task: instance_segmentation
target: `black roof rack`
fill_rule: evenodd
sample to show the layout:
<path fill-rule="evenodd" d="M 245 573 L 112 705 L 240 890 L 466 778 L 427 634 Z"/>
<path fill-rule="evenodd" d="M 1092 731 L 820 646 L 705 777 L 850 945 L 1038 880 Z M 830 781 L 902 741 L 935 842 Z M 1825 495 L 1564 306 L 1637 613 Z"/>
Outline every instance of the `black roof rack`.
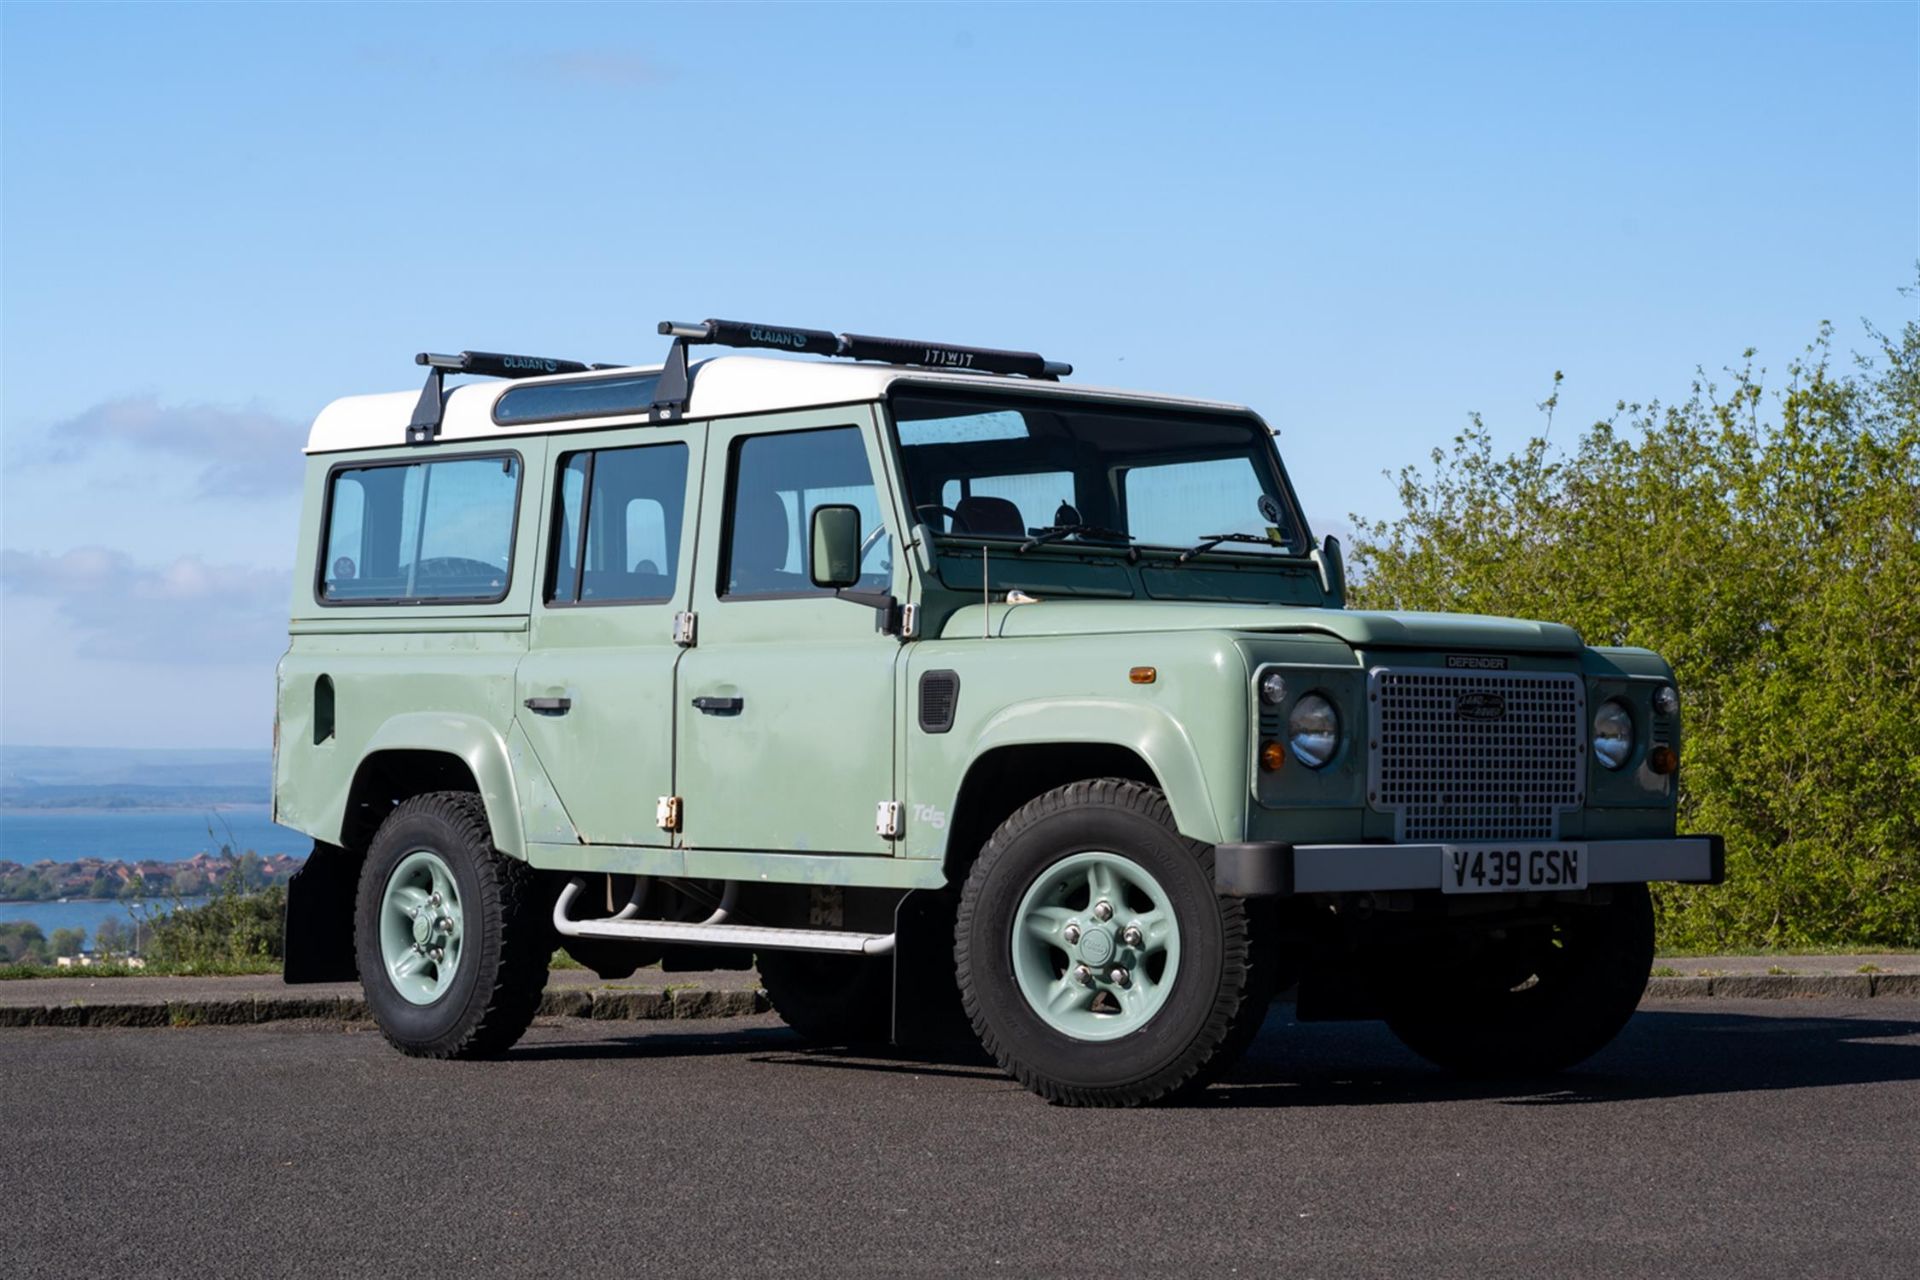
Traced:
<path fill-rule="evenodd" d="M 652 412 L 654 421 L 678 418 L 685 410 L 690 393 L 686 348 L 693 344 L 769 349 L 932 368 L 1012 375 L 1053 382 L 1072 373 L 1071 364 L 1048 360 L 1038 353 L 829 332 L 821 330 L 710 319 L 695 323 L 660 322 L 657 332 L 675 339 L 655 394 Z"/>
<path fill-rule="evenodd" d="M 426 382 L 407 429 L 406 440 L 409 444 L 429 444 L 439 435 L 444 411 L 444 377 L 449 374 L 466 374 L 513 379 L 563 373 L 575 373 L 622 367 L 617 365 L 491 352 L 463 351 L 454 355 L 419 352 L 415 358 L 416 364 L 429 368 Z"/>

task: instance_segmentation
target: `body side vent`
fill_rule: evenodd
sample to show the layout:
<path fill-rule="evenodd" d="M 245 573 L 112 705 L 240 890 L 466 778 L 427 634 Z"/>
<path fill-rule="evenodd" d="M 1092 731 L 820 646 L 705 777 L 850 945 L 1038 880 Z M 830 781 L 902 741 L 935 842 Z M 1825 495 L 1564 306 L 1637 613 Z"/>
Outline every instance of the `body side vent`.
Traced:
<path fill-rule="evenodd" d="M 951 670 L 936 670 L 923 673 L 919 683 L 919 726 L 925 733 L 938 734 L 948 732 L 955 723 L 960 683 L 957 673 Z"/>

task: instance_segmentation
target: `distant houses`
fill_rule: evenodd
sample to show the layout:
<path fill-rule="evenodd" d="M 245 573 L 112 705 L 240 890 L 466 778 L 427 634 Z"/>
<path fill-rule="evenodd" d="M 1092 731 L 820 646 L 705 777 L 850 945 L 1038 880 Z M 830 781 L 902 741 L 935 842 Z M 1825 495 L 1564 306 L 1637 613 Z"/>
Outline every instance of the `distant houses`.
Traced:
<path fill-rule="evenodd" d="M 88 857 L 69 862 L 42 860 L 29 864 L 0 860 L 0 901 L 42 901 L 62 899 L 121 899 L 199 895 L 222 885 L 231 875 L 240 874 L 244 888 L 259 888 L 285 882 L 304 863 L 304 858 L 287 854 L 234 856 L 204 853 L 177 862 L 147 859 L 134 862 Z"/>

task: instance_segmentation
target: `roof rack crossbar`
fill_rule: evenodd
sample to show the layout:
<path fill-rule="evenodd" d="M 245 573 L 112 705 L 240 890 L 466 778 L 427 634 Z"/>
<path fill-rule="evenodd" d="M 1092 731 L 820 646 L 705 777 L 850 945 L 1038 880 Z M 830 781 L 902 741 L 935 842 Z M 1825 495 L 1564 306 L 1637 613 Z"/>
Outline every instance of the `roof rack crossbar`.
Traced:
<path fill-rule="evenodd" d="M 407 444 L 429 444 L 438 436 L 443 420 L 445 397 L 444 379 L 449 374 L 465 374 L 513 379 L 563 373 L 576 373 L 620 367 L 616 365 L 490 352 L 463 351 L 453 355 L 422 352 L 415 356 L 416 364 L 429 369 L 426 381 L 407 428 Z"/>
<path fill-rule="evenodd" d="M 709 319 L 699 322 L 660 322 L 657 332 L 675 339 L 655 395 L 652 416 L 655 421 L 676 419 L 684 412 L 690 392 L 686 348 L 692 344 L 771 349 L 923 367 L 1021 376 L 1053 382 L 1072 373 L 1072 365 L 1046 359 L 1037 353 L 851 334 L 836 334 L 831 331 Z"/>

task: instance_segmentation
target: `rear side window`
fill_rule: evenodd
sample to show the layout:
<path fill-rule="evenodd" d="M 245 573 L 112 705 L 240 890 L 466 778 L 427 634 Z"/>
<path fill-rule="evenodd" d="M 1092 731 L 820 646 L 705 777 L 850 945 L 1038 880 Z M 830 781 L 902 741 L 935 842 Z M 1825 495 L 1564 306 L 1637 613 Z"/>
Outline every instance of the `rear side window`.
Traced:
<path fill-rule="evenodd" d="M 547 599 L 551 604 L 642 603 L 669 601 L 675 593 L 689 466 L 689 449 L 683 442 L 576 453 L 562 457 Z"/>
<path fill-rule="evenodd" d="M 340 468 L 330 475 L 319 599 L 332 604 L 493 603 L 507 595 L 522 465 L 516 454 Z"/>

